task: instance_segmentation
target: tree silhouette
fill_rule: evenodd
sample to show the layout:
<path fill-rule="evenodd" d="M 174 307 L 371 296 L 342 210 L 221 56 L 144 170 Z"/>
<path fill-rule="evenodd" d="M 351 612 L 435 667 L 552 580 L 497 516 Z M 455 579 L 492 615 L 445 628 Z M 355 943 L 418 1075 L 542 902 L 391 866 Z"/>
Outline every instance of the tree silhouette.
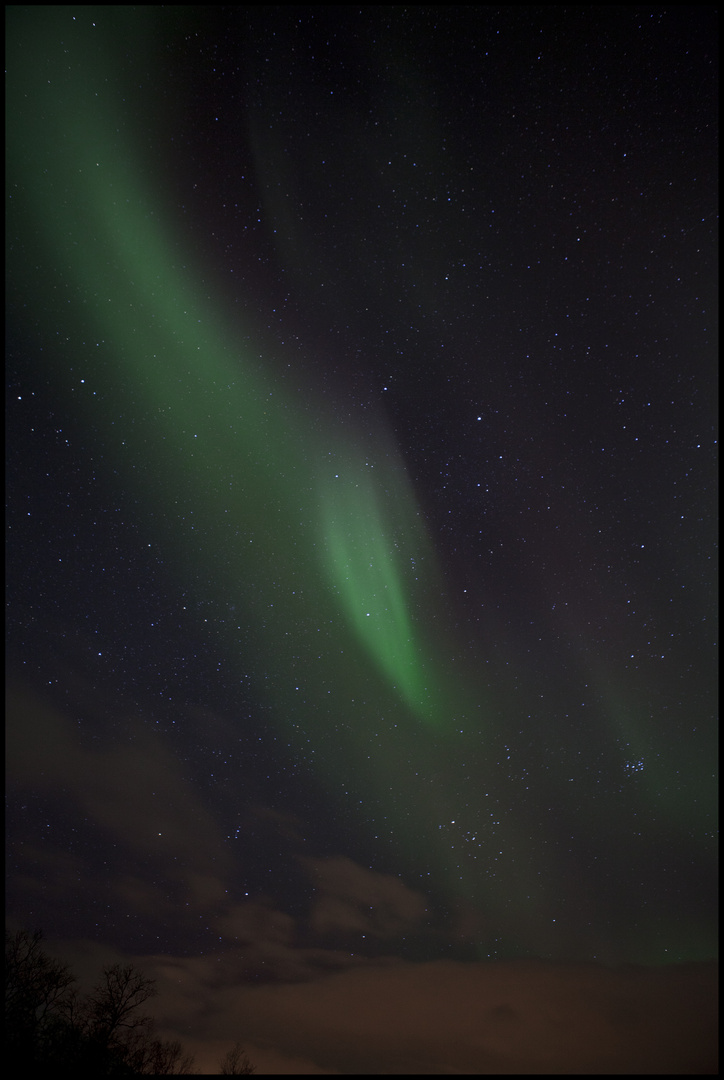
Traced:
<path fill-rule="evenodd" d="M 129 965 L 116 965 L 103 971 L 103 978 L 93 990 L 86 1003 L 86 1021 L 89 1035 L 95 1043 L 107 1050 L 116 1050 L 136 1043 L 152 1028 L 152 1017 L 138 1014 L 138 1009 L 156 994 L 155 983 Z"/>
<path fill-rule="evenodd" d="M 222 1075 L 251 1075 L 255 1070 L 255 1066 L 253 1066 L 243 1050 L 241 1043 L 237 1042 L 233 1048 L 222 1058 L 219 1064 L 220 1070 Z"/>
<path fill-rule="evenodd" d="M 88 996 L 80 998 L 69 968 L 46 956 L 41 949 L 42 931 L 20 931 L 14 937 L 6 933 L 6 1044 L 11 1060 L 51 1072 L 72 1066 L 73 1076 L 86 1077 L 129 1075 L 181 1075 L 191 1073 L 194 1057 L 184 1053 L 181 1042 L 154 1039 L 154 1020 L 138 1010 L 156 994 L 155 982 L 130 965 L 115 965 L 104 970 L 100 981 Z"/>
<path fill-rule="evenodd" d="M 72 984 L 76 981 L 68 967 L 46 956 L 41 949 L 42 932 L 38 930 L 33 933 L 21 930 L 13 937 L 6 932 L 5 968 L 6 972 L 5 1015 L 6 1044 L 10 1059 L 41 1061 L 46 1055 L 49 1046 L 57 1036 L 61 1024 L 63 1003 L 70 998 Z"/>

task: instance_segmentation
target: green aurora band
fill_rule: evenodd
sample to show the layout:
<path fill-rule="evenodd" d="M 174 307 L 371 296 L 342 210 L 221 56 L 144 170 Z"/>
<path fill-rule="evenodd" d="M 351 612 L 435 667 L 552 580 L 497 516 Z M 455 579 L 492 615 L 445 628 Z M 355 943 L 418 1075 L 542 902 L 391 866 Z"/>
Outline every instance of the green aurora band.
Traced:
<path fill-rule="evenodd" d="M 57 15 L 48 10 L 41 21 L 28 8 L 23 28 L 48 78 L 42 84 L 28 71 L 14 74 L 19 100 L 9 102 L 9 155 L 13 206 L 37 261 L 29 291 L 64 290 L 69 309 L 59 309 L 57 325 L 77 363 L 53 374 L 95 428 L 105 411 L 106 439 L 126 482 L 143 493 L 159 533 L 166 529 L 157 508 L 164 504 L 169 517 L 188 521 L 188 531 L 167 533 L 162 543 L 175 549 L 181 567 L 210 566 L 217 599 L 244 605 L 257 623 L 256 643 L 244 643 L 243 655 L 228 642 L 235 663 L 245 669 L 257 661 L 275 674 L 270 694 L 279 716 L 297 716 L 300 689 L 306 706 L 304 728 L 346 708 L 344 702 L 365 703 L 372 712 L 398 710 L 407 722 L 441 732 L 459 725 L 463 694 L 459 678 L 436 667 L 444 605 L 442 581 L 403 462 L 384 428 L 358 433 L 296 387 L 290 393 L 274 375 L 274 345 L 259 346 L 263 332 L 238 329 L 188 276 L 181 241 L 140 179 L 146 170 L 135 154 L 125 118 L 108 99 L 108 73 L 114 65 L 112 49 L 102 49 L 88 16 L 73 26 L 74 42 L 62 42 L 69 25 L 53 26 Z M 57 41 L 83 51 L 85 76 L 71 78 L 58 56 Z M 371 673 L 379 686 L 376 703 L 369 702 Z M 434 628 L 436 641 L 425 640 L 422 627 Z M 27 117 L 32 117 L 33 139 L 29 142 Z M 292 736 L 301 721 L 289 719 Z M 37 267 L 58 267 L 57 276 Z"/>
<path fill-rule="evenodd" d="M 469 796 L 460 791 L 460 762 L 473 761 L 481 774 L 480 744 L 502 705 L 460 658 L 434 550 L 401 457 L 384 423 L 364 432 L 323 406 L 312 388 L 300 389 L 281 350 L 250 322 L 241 329 L 200 272 L 196 281 L 185 269 L 194 259 L 174 221 L 164 219 L 162 192 L 154 190 L 153 167 L 140 156 L 129 105 L 117 99 L 129 71 L 119 71 L 119 40 L 133 40 L 133 51 L 153 50 L 155 9 L 17 8 L 9 15 L 8 150 L 9 234 L 27 237 L 24 251 L 9 254 L 8 269 L 26 295 L 58 296 L 56 326 L 40 328 L 27 311 L 27 323 L 51 355 L 73 358 L 48 373 L 72 411 L 84 410 L 88 425 L 99 431 L 122 481 L 140 496 L 161 551 L 174 553 L 179 577 L 198 593 L 244 613 L 228 620 L 225 647 L 240 681 L 253 671 L 259 696 L 268 698 L 274 722 L 294 752 L 313 757 L 315 772 L 340 801 L 368 795 L 389 808 L 390 828 L 413 864 L 429 862 L 450 895 L 485 909 L 489 923 L 515 934 L 528 925 L 529 942 L 541 947 L 566 876 L 540 823 L 504 809 L 494 813 L 505 832 L 505 844 L 491 832 L 485 857 L 465 853 L 465 835 L 455 842 L 463 854 L 452 860 L 450 836 Z M 671 930 L 683 956 L 709 955 L 692 927 Z M 477 776 L 470 797 L 475 808 L 495 801 L 494 781 Z M 641 961 L 674 959 L 656 952 L 662 934 L 652 932 L 652 942 L 637 938 Z M 575 901 L 593 910 L 596 898 L 584 888 Z M 575 799 L 571 784 L 558 784 L 561 803 Z M 702 833 L 707 810 L 688 808 Z M 83 60 L 68 65 L 66 49 Z M 624 716 L 625 701 L 609 706 Z M 422 791 L 423 776 L 438 782 Z M 672 821 L 683 808 L 669 807 Z"/>

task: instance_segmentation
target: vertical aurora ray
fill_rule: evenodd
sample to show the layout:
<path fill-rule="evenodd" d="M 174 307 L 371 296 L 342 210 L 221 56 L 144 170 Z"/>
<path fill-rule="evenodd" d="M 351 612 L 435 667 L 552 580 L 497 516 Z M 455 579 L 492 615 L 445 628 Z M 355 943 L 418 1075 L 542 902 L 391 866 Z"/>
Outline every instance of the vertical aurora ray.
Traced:
<path fill-rule="evenodd" d="M 383 471 L 365 462 L 361 470 L 351 467 L 327 482 L 320 498 L 320 523 L 324 554 L 323 572 L 328 584 L 339 596 L 345 611 L 348 624 L 353 630 L 359 643 L 373 659 L 377 670 L 398 692 L 402 700 L 419 719 L 437 726 L 444 726 L 444 719 L 433 703 L 433 676 L 423 662 L 424 649 L 417 620 L 413 616 L 412 570 L 425 549 L 429 565 L 433 565 L 433 558 L 419 521 L 407 480 L 396 461 L 399 476 L 385 483 L 380 475 Z M 396 508 L 401 519 L 397 528 L 393 528 L 393 515 Z"/>

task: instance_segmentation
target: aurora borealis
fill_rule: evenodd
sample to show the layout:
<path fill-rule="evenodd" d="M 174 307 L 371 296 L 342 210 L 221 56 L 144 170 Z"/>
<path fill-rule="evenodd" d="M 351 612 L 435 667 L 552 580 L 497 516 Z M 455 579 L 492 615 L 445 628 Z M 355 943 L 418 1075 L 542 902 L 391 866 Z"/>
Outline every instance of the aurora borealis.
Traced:
<path fill-rule="evenodd" d="M 386 1071 L 418 1060 L 381 1036 L 378 1061 L 274 1031 L 273 1002 L 292 1010 L 297 983 L 328 996 L 332 978 L 358 1002 L 401 985 L 459 985 L 495 964 L 548 965 L 556 987 L 561 965 L 702 965 L 716 955 L 716 463 L 715 364 L 716 92 L 711 9 L 571 9 L 59 7 L 7 9 L 8 917 L 11 925 L 39 926 L 71 956 L 130 956 L 161 974 L 168 1031 L 201 1049 L 235 1040 L 230 1019 L 240 1000 L 263 1071 Z M 506 1071 L 505 1035 L 492 1066 L 436 1054 L 439 1070 Z M 526 1011 L 498 1003 L 500 1032 Z M 219 1014 L 211 1024 L 193 1013 L 193 994 Z"/>

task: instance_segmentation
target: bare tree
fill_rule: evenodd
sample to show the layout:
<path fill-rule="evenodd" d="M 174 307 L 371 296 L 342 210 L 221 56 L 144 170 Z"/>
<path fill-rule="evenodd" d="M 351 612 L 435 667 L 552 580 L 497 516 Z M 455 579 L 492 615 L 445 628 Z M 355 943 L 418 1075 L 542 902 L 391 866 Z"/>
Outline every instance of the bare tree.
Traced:
<path fill-rule="evenodd" d="M 128 1041 L 129 1033 L 149 1028 L 153 1022 L 150 1016 L 138 1014 L 138 1009 L 157 993 L 154 980 L 149 979 L 131 965 L 117 965 L 103 971 L 103 979 L 93 990 L 87 1001 L 88 1019 L 91 1034 L 98 1041 L 107 1046 Z"/>
<path fill-rule="evenodd" d="M 41 1057 L 43 1048 L 53 1035 L 57 1027 L 62 1006 L 72 995 L 71 987 L 75 980 L 68 967 L 47 956 L 41 949 L 42 931 L 37 930 L 32 933 L 22 930 L 13 936 L 6 932 L 5 971 L 5 1027 L 8 1046 L 33 1058 Z"/>
<path fill-rule="evenodd" d="M 255 1071 L 255 1067 L 246 1055 L 240 1042 L 237 1042 L 234 1046 L 221 1060 L 219 1064 L 222 1075 L 250 1075 Z"/>
<path fill-rule="evenodd" d="M 77 1077 L 94 1077 L 112 1075 L 183 1075 L 192 1072 L 194 1057 L 185 1053 L 180 1042 L 155 1039 L 153 1018 L 141 1011 L 143 1005 L 156 994 L 155 982 L 130 965 L 116 965 L 103 971 L 102 979 L 88 997 L 81 997 L 73 984 L 75 980 L 68 968 L 45 955 L 40 946 L 42 933 L 21 931 L 13 937 L 6 933 L 6 1044 L 13 1059 L 51 1074 L 62 1067 Z"/>
<path fill-rule="evenodd" d="M 103 971 L 103 980 L 96 986 L 87 1003 L 90 1037 L 132 1072 L 144 1075 L 184 1075 L 190 1073 L 194 1064 L 194 1055 L 185 1054 L 180 1041 L 165 1041 L 154 1038 L 155 1025 L 152 1017 L 139 1012 L 140 1007 L 157 994 L 154 980 L 148 978 L 131 965 L 116 965 Z"/>
<path fill-rule="evenodd" d="M 150 1037 L 150 1032 L 138 1031 L 135 1038 L 131 1037 L 125 1047 L 125 1058 L 135 1074 L 150 1075 L 187 1075 L 192 1072 L 195 1060 L 193 1055 L 185 1053 L 181 1042 L 177 1040 L 166 1041 Z"/>
<path fill-rule="evenodd" d="M 194 1055 L 185 1053 L 181 1042 L 177 1040 L 171 1041 L 164 1041 L 154 1040 L 152 1044 L 152 1055 L 150 1063 L 151 1067 L 148 1072 L 154 1075 L 187 1075 L 191 1073 L 194 1067 L 195 1061 Z"/>

